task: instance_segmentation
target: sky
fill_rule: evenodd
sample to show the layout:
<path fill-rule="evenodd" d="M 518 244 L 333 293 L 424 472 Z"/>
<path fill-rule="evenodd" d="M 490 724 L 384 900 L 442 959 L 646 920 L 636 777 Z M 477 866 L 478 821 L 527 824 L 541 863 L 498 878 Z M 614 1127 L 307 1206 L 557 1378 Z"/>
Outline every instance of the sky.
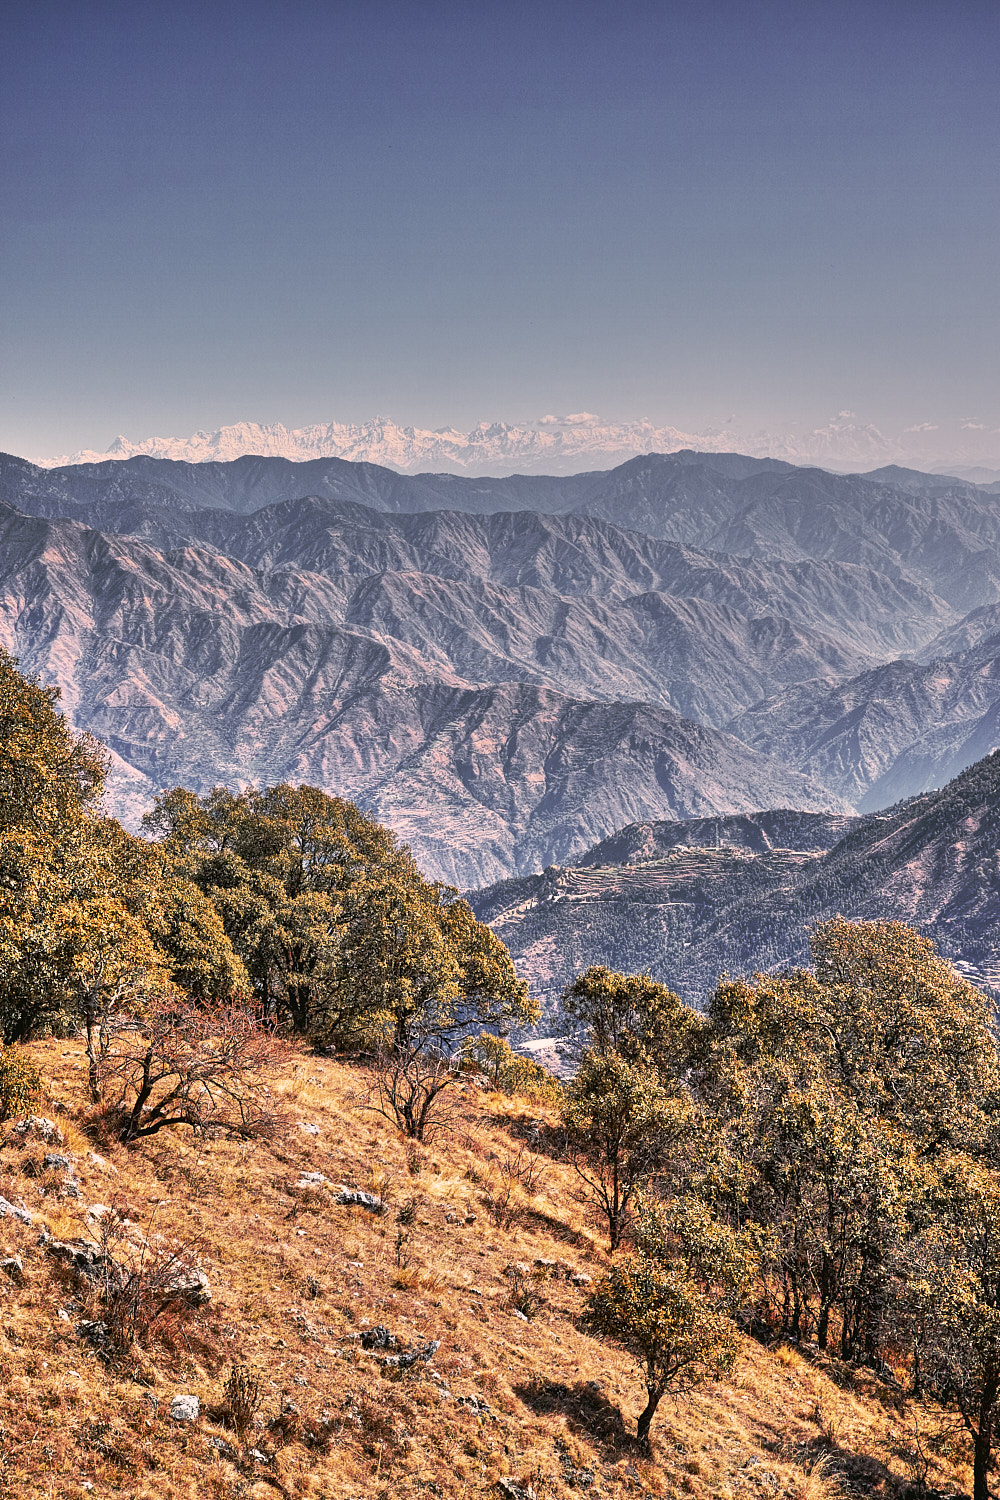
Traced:
<path fill-rule="evenodd" d="M 0 449 L 37 457 L 108 444 L 114 436 L 181 435 L 234 422 L 362 421 L 378 413 L 428 428 L 587 410 L 618 419 L 645 417 L 693 432 L 734 419 L 745 428 L 817 423 L 846 408 L 888 430 L 925 422 L 999 429 L 1000 9 L 995 0 L 662 0 L 646 3 L 367 0 L 116 3 L 34 0 L 7 13 L 0 72 Z"/>

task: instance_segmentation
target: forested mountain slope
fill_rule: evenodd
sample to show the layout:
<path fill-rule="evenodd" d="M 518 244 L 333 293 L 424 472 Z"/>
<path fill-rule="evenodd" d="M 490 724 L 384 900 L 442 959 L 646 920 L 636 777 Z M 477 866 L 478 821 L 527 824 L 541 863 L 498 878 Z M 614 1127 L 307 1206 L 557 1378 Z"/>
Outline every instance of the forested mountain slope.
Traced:
<path fill-rule="evenodd" d="M 777 813 L 747 819 L 699 820 L 690 824 L 627 828 L 570 866 L 473 893 L 473 907 L 503 938 L 518 964 L 550 1002 L 577 971 L 591 962 L 627 971 L 648 971 L 694 1001 L 704 997 L 721 972 L 741 973 L 805 961 L 809 925 L 837 913 L 858 920 L 901 918 L 933 938 L 945 953 L 969 966 L 976 980 L 1000 989 L 1000 756 L 992 753 L 940 790 L 914 798 L 884 812 L 845 822 Z M 784 849 L 773 842 L 756 853 L 747 829 L 769 825 L 789 833 Z"/>

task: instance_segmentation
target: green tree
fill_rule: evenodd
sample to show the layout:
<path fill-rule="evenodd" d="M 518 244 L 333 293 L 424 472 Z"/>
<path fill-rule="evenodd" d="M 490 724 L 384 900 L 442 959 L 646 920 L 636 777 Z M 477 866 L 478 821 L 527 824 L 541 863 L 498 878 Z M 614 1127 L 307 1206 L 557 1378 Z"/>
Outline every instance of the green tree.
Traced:
<path fill-rule="evenodd" d="M 994 1020 L 987 1000 L 936 953 L 932 943 L 898 921 L 852 923 L 838 918 L 817 925 L 810 941 L 815 969 L 721 983 L 709 1004 L 709 1020 L 716 1065 L 798 1063 L 805 1054 L 814 1058 L 831 1086 L 851 1097 L 860 1110 L 904 1130 L 926 1154 L 950 1148 L 973 1149 L 985 1143 L 983 1101 L 995 1095 L 1000 1078 Z"/>
<path fill-rule="evenodd" d="M 560 1003 L 563 1014 L 584 1030 L 593 1049 L 600 1053 L 615 1052 L 630 1062 L 655 1064 L 666 1076 L 680 1075 L 692 1064 L 703 1028 L 703 1019 L 668 988 L 644 974 L 621 974 L 599 966 L 590 966 L 563 991 Z"/>
<path fill-rule="evenodd" d="M 214 910 L 199 891 L 166 872 L 163 852 L 126 833 L 115 821 L 99 815 L 105 765 L 100 747 L 86 737 L 74 735 L 57 708 L 58 693 L 19 675 L 12 658 L 0 650 L 0 1027 L 6 1040 L 24 1040 L 41 1031 L 83 1025 L 88 1037 L 91 1093 L 96 1094 L 101 1027 L 118 1007 L 139 1007 L 143 993 L 165 982 L 179 983 L 201 997 L 221 998 L 249 985 Z"/>
<path fill-rule="evenodd" d="M 9 1047 L 0 1050 L 0 1122 L 17 1115 L 25 1115 L 42 1095 L 42 1076 L 36 1064 L 17 1048 Z"/>
<path fill-rule="evenodd" d="M 59 690 L 42 686 L 18 672 L 16 659 L 0 646 L 0 832 L 23 829 L 35 834 L 71 839 L 81 819 L 95 809 L 102 794 L 106 770 L 106 753 L 90 737 L 74 735 L 57 707 Z"/>
<path fill-rule="evenodd" d="M 733 1369 L 739 1344 L 732 1322 L 685 1267 L 640 1252 L 612 1266 L 590 1295 L 584 1316 L 584 1326 L 623 1345 L 638 1360 L 648 1400 L 637 1422 L 638 1442 L 648 1449 L 650 1424 L 662 1398 L 668 1391 L 679 1392 L 691 1389 L 708 1380 L 721 1378 Z"/>
<path fill-rule="evenodd" d="M 925 940 L 899 922 L 848 923 L 839 918 L 819 925 L 811 938 L 815 969 L 722 982 L 711 999 L 706 1044 L 694 1081 L 701 1106 L 713 1120 L 721 1143 L 708 1185 L 714 1207 L 736 1225 L 752 1220 L 768 1233 L 760 1296 L 786 1331 L 827 1343 L 835 1336 L 842 1356 L 876 1365 L 897 1339 L 908 1302 L 914 1247 L 926 1219 L 936 1167 L 958 1149 L 991 1162 L 999 1060 L 990 1010 L 983 996 L 962 980 Z"/>
<path fill-rule="evenodd" d="M 563 1113 L 569 1155 L 588 1195 L 607 1221 L 610 1251 L 615 1253 L 629 1224 L 635 1199 L 641 1189 L 663 1175 L 693 1128 L 693 1113 L 689 1102 L 679 1091 L 666 1089 L 655 1070 L 632 1063 L 617 1054 L 587 1052 L 577 1074 L 565 1090 Z"/>
<path fill-rule="evenodd" d="M 936 1212 L 926 1228 L 920 1248 L 923 1254 L 913 1256 L 911 1302 L 917 1348 L 927 1386 L 956 1408 L 974 1443 L 974 1500 L 989 1500 L 988 1478 L 1000 1415 L 1000 1182 L 994 1173 L 957 1160 L 941 1175 Z"/>
<path fill-rule="evenodd" d="M 380 1046 L 387 1040 L 403 1053 L 415 1043 L 434 1048 L 454 1044 L 472 1025 L 532 1021 L 538 1014 L 504 947 L 449 887 L 423 880 L 408 850 L 397 845 L 394 835 L 347 802 L 310 787 L 279 786 L 236 794 L 220 789 L 200 798 L 181 788 L 163 795 L 146 819 L 178 875 L 195 883 L 214 905 L 265 1012 L 323 1044 L 357 1048 Z"/>

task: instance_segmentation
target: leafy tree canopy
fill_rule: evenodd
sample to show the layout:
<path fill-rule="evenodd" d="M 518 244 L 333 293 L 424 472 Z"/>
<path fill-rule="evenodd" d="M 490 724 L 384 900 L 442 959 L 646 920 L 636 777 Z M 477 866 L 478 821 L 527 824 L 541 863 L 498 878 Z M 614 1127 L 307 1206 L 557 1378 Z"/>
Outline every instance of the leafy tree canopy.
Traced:
<path fill-rule="evenodd" d="M 403 1049 L 415 1041 L 449 1047 L 471 1025 L 534 1020 L 538 1011 L 516 975 L 506 948 L 449 887 L 423 879 L 408 849 L 398 845 L 394 835 L 350 803 L 311 787 L 282 785 L 235 794 L 220 788 L 201 798 L 180 787 L 162 795 L 145 821 L 177 873 L 194 882 L 213 904 L 266 1012 L 329 1045 L 362 1046 L 389 1042 Z"/>
<path fill-rule="evenodd" d="M 561 1000 L 562 1011 L 569 1019 L 584 1028 L 594 1049 L 601 1053 L 615 1052 L 629 1061 L 655 1064 L 666 1074 L 680 1074 L 690 1065 L 703 1029 L 703 1019 L 672 991 L 644 974 L 621 974 L 599 966 L 590 966 L 564 990 Z"/>
<path fill-rule="evenodd" d="M 810 940 L 815 972 L 801 971 L 723 982 L 712 997 L 708 1014 L 717 1076 L 787 1064 L 793 1070 L 815 1065 L 832 1088 L 853 1100 L 858 1109 L 904 1129 L 926 1152 L 985 1140 L 986 1114 L 1000 1087 L 994 1022 L 987 1000 L 934 951 L 933 944 L 899 922 L 852 923 L 838 918 L 817 925 Z"/>

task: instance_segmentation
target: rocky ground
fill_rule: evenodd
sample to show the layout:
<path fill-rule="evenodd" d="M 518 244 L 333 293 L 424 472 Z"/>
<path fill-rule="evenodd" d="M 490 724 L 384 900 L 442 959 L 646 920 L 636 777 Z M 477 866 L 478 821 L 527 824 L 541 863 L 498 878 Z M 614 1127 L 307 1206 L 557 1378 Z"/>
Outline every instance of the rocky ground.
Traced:
<path fill-rule="evenodd" d="M 925 1468 L 931 1486 L 953 1494 L 970 1488 L 966 1448 L 934 1408 L 904 1401 L 894 1386 L 802 1351 L 744 1340 L 732 1380 L 662 1404 L 650 1457 L 637 1452 L 629 1435 L 645 1398 L 634 1365 L 621 1349 L 583 1334 L 578 1321 L 587 1287 L 607 1263 L 602 1237 L 555 1148 L 554 1116 L 530 1102 L 463 1087 L 447 1129 L 422 1146 L 404 1142 L 377 1112 L 364 1070 L 302 1054 L 276 1085 L 290 1114 L 287 1134 L 268 1146 L 168 1133 L 127 1149 L 96 1138 L 83 1105 L 83 1058 L 78 1045 L 55 1040 L 30 1047 L 48 1082 L 37 1111 L 53 1128 L 4 1126 L 0 1154 L 3 1385 L 0 1391 L 0 1466 L 4 1494 L 40 1500 L 77 1500 L 81 1494 L 151 1500 L 291 1496 L 331 1500 L 425 1496 L 563 1500 L 579 1494 L 832 1499 L 841 1493 L 900 1496 Z M 107 1341 L 107 1264 L 147 1269 L 165 1260 L 189 1277 L 184 1294 L 159 1299 L 124 1353 Z M 247 1365 L 260 1379 L 260 1407 L 243 1433 L 235 1429 L 225 1388 L 234 1365 Z M 538 1181 L 506 1203 L 498 1189 L 518 1156 L 537 1164 Z"/>

